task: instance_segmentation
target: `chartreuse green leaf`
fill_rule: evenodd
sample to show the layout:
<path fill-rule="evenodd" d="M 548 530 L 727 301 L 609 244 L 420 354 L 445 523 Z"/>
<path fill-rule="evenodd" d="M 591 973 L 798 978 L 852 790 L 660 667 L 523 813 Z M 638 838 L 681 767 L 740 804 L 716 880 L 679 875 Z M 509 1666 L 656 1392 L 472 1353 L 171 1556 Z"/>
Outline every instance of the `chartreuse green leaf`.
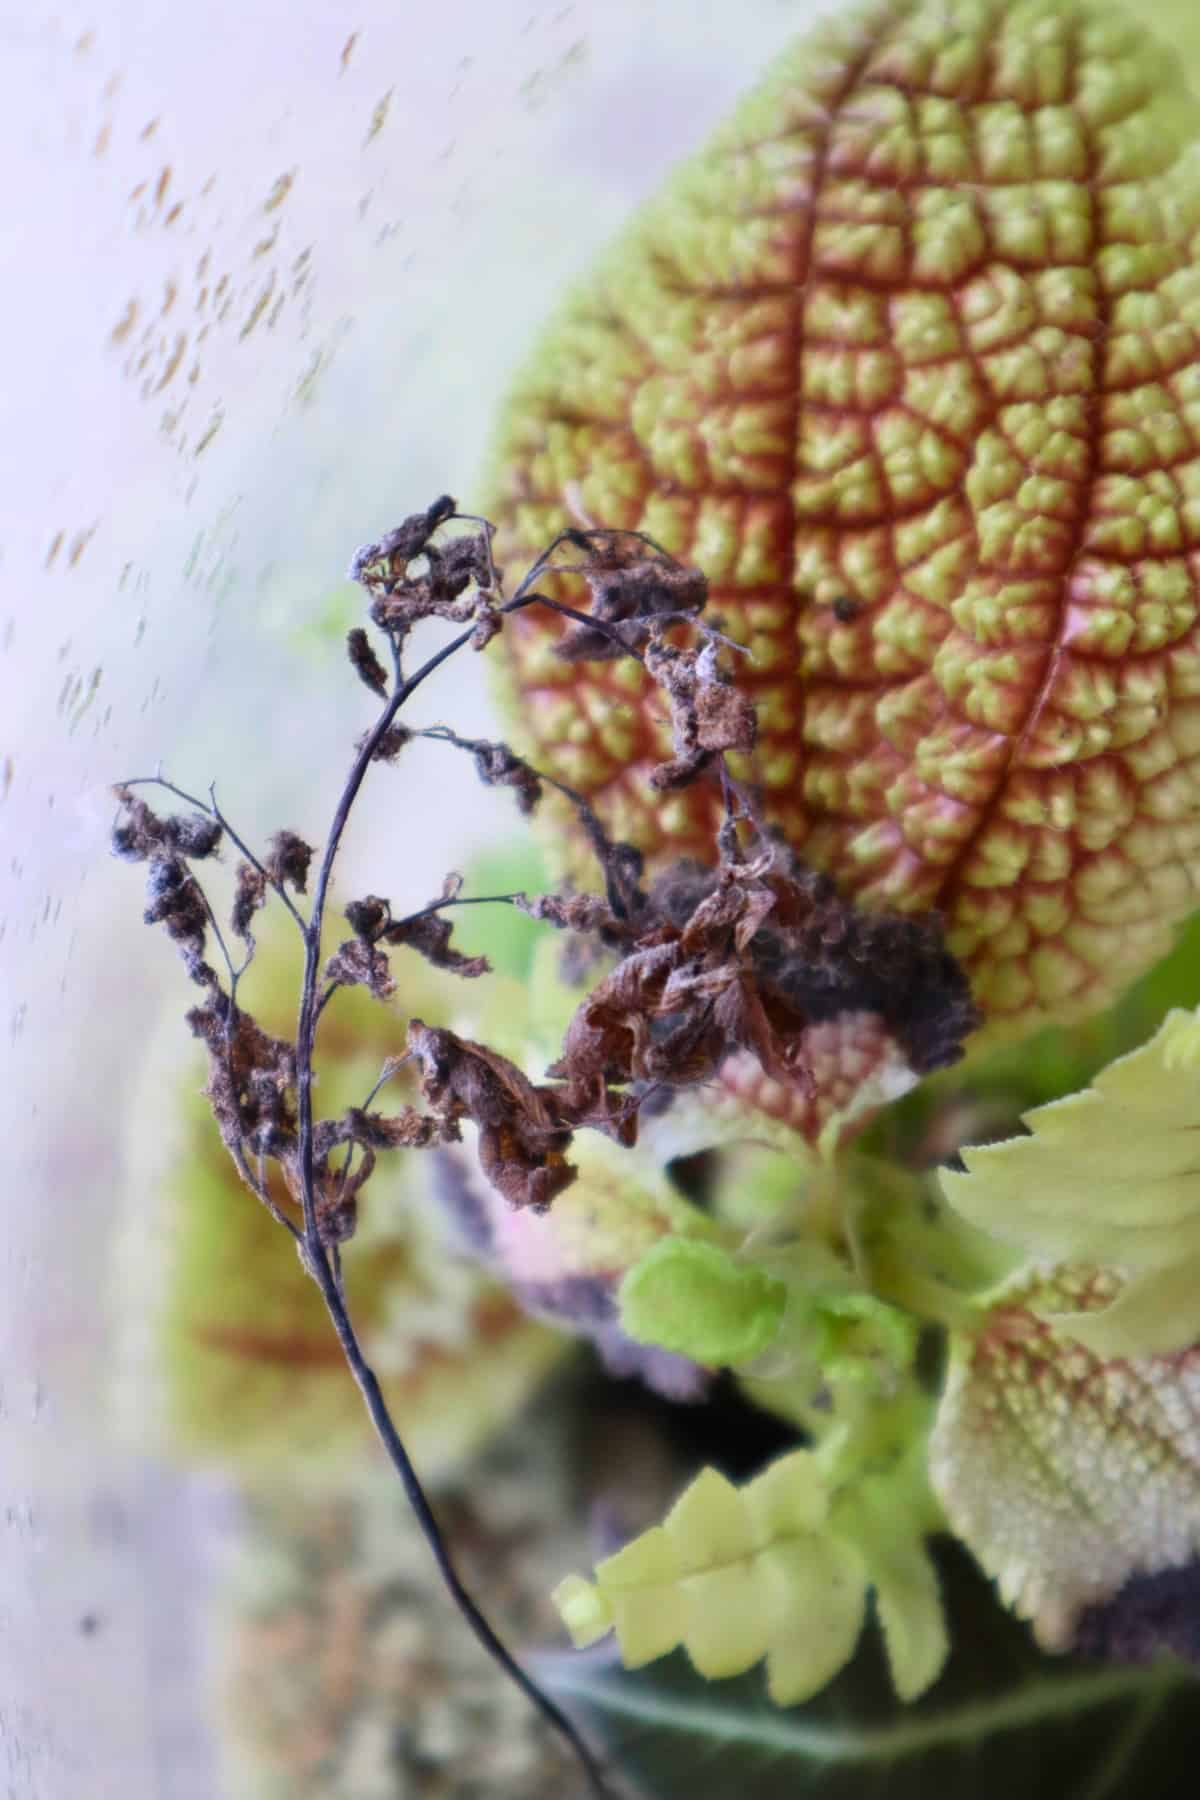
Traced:
<path fill-rule="evenodd" d="M 1200 1555 L 1200 1345 L 1169 1356 L 1102 1357 L 1078 1342 L 1076 1314 L 1099 1312 L 1121 1294 L 1122 1278 L 1110 1271 L 1077 1265 L 1021 1271 L 979 1303 L 976 1328 L 955 1333 L 947 1382 L 930 1442 L 930 1476 L 951 1527 L 996 1580 L 1003 1600 L 1031 1622 L 1046 1648 L 1068 1648 L 1082 1610 L 1111 1599 L 1131 1577 L 1182 1567 Z"/>
<path fill-rule="evenodd" d="M 920 1535 L 910 1527 L 897 1529 L 898 1484 L 894 1476 L 861 1479 L 841 1500 L 838 1511 L 839 1528 L 850 1535 L 863 1553 L 870 1569 L 876 1608 L 894 1685 L 901 1700 L 913 1700 L 933 1682 L 947 1657 L 949 1642 L 936 1571 Z M 910 1447 L 908 1460 L 915 1499 L 921 1499 L 924 1479 L 915 1479 L 923 1461 L 924 1445 L 919 1439 Z"/>
<path fill-rule="evenodd" d="M 1131 1578 L 1182 1568 L 1200 1552 L 1200 1016 L 1174 1010 L 1149 1042 L 1100 1071 L 1089 1088 L 1027 1114 L 1028 1137 L 964 1153 L 968 1173 L 941 1177 L 947 1199 L 963 1218 L 1024 1254 L 1027 1263 L 976 1296 L 954 1322 L 948 1378 L 930 1443 L 930 1476 L 952 1528 L 995 1578 L 1004 1601 L 1031 1622 L 1046 1648 L 1069 1648 L 1085 1609 L 1111 1601 Z"/>
<path fill-rule="evenodd" d="M 1100 1071 L 1089 1088 L 1026 1114 L 1029 1136 L 963 1152 L 968 1173 L 941 1176 L 949 1204 L 974 1225 L 1039 1260 L 1115 1270 L 1120 1276 L 1110 1307 L 1055 1322 L 1099 1356 L 1161 1354 L 1188 1347 L 1200 1338 L 1200 1015 L 1173 1010 L 1150 1042 Z"/>
<path fill-rule="evenodd" d="M 726 1366 L 749 1360 L 764 1351 L 778 1331 L 787 1301 L 787 1285 L 757 1266 L 737 1259 L 717 1243 L 670 1235 L 652 1247 L 625 1276 L 619 1291 L 620 1323 L 627 1334 L 639 1342 L 654 1344 L 712 1366 Z"/>
<path fill-rule="evenodd" d="M 709 1367 L 739 1367 L 753 1380 L 760 1402 L 773 1407 L 773 1392 L 783 1388 L 784 1411 L 788 1411 L 799 1374 L 805 1394 L 826 1389 L 827 1430 L 838 1408 L 831 1394 L 843 1382 L 896 1394 L 898 1381 L 910 1369 L 916 1348 L 918 1326 L 909 1314 L 861 1287 L 848 1262 L 823 1243 L 795 1235 L 780 1245 L 747 1237 L 737 1252 L 710 1237 L 667 1235 L 655 1242 L 626 1273 L 618 1291 L 620 1325 L 637 1342 L 681 1354 Z"/>
<path fill-rule="evenodd" d="M 909 1316 L 871 1293 L 853 1291 L 818 1294 L 806 1297 L 805 1311 L 816 1336 L 812 1354 L 829 1379 L 871 1383 L 908 1369 L 912 1362 L 917 1342 L 917 1326 Z"/>
<path fill-rule="evenodd" d="M 939 1671 L 946 1647 L 934 1574 L 921 1540 L 929 1517 L 906 1468 L 858 1488 L 844 1503 L 819 1454 L 804 1449 L 780 1459 L 740 1490 L 711 1468 L 698 1475 L 664 1521 L 597 1566 L 593 1583 L 574 1575 L 560 1585 L 554 1598 L 577 1646 L 586 1646 L 613 1630 L 626 1667 L 638 1667 L 682 1646 L 699 1672 L 709 1678 L 733 1677 L 765 1658 L 769 1693 L 778 1705 L 796 1704 L 819 1691 L 850 1660 L 859 1638 L 869 1589 L 875 1587 L 894 1684 L 904 1698 L 922 1691 Z"/>
<path fill-rule="evenodd" d="M 655 1527 L 597 1566 L 595 1585 L 571 1577 L 554 1596 L 578 1646 L 588 1644 L 614 1628 L 624 1664 L 636 1668 L 683 1644 L 699 1672 L 710 1678 L 736 1675 L 766 1656 L 770 1693 L 777 1704 L 791 1704 L 819 1690 L 851 1656 L 863 1622 L 867 1575 L 861 1555 L 827 1534 L 828 1498 L 817 1459 L 802 1450 L 780 1460 L 741 1491 L 711 1468 L 697 1477 L 659 1527 Z"/>

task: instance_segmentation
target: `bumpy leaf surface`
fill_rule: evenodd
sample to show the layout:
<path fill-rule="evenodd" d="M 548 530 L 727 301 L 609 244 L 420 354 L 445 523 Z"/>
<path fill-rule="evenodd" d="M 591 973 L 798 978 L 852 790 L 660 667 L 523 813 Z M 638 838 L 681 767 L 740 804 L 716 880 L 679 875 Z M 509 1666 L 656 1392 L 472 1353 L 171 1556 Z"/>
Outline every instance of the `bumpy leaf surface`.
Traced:
<path fill-rule="evenodd" d="M 709 1365 L 728 1365 L 748 1361 L 761 1353 L 776 1334 L 788 1299 L 785 1284 L 752 1264 L 740 1262 L 718 1244 L 685 1237 L 665 1237 L 650 1249 L 625 1276 L 619 1291 L 620 1321 L 625 1332 L 639 1342 L 656 1344 Z"/>
<path fill-rule="evenodd" d="M 976 1331 L 958 1335 L 930 1447 L 930 1474 L 952 1528 L 997 1580 L 1002 1598 L 1033 1623 L 1040 1642 L 1053 1650 L 1070 1646 L 1082 1611 L 1112 1599 L 1132 1577 L 1185 1567 L 1200 1554 L 1200 1347 L 1169 1356 L 1101 1360 L 1044 1315 L 1103 1308 L 1121 1286 L 1109 1273 L 1079 1266 L 1023 1272 L 990 1298 Z"/>
<path fill-rule="evenodd" d="M 490 508 L 501 520 L 501 560 L 515 567 L 569 522 L 642 528 L 711 577 L 710 614 L 754 654 L 744 678 L 757 704 L 761 737 L 752 768 L 787 839 L 853 894 L 908 909 L 942 908 L 979 999 L 994 1019 L 1021 1025 L 1094 1007 L 1165 948 L 1200 870 L 1200 321 L 1198 120 L 1178 62 L 1154 44 L 1142 22 L 1094 0 L 887 0 L 861 9 L 786 55 L 559 316 L 520 381 L 496 444 Z M 704 784 L 665 799 L 647 789 L 647 771 L 668 753 L 661 706 L 632 661 L 569 666 L 553 654 L 558 625 L 528 613 L 504 634 L 528 751 L 599 802 L 611 826 L 655 855 L 711 854 L 716 798 Z"/>

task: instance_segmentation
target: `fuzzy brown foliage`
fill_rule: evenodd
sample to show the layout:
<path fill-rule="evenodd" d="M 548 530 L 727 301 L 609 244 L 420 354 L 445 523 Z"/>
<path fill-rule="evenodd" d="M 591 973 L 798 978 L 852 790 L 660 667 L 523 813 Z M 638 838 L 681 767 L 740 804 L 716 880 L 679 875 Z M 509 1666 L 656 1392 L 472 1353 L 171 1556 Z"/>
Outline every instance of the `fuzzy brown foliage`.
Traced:
<path fill-rule="evenodd" d="M 294 832 L 284 829 L 275 833 L 270 842 L 265 866 L 270 879 L 280 887 L 288 885 L 301 895 L 305 893 L 309 869 L 315 850 Z"/>
<path fill-rule="evenodd" d="M 582 1002 L 567 1027 L 562 1056 L 549 1072 L 566 1084 L 575 1111 L 581 1097 L 617 1085 L 649 1083 L 670 1089 L 710 1080 L 734 1051 L 750 1051 L 773 1079 L 807 1088 L 812 1080 L 805 1061 L 805 1034 L 812 1025 L 842 1013 L 877 1013 L 906 1050 L 914 1071 L 924 1072 L 955 1059 L 978 1018 L 964 977 L 944 946 L 939 921 L 860 912 L 839 899 L 831 882 L 801 865 L 784 847 L 770 842 L 746 862 L 724 862 L 715 870 L 686 862 L 662 877 L 652 889 L 637 933 L 623 957 Z"/>
<path fill-rule="evenodd" d="M 409 1025 L 408 1046 L 420 1064 L 422 1093 L 448 1134 L 456 1135 L 461 1121 L 468 1118 L 478 1127 L 480 1164 L 488 1179 L 512 1205 L 543 1210 L 574 1179 L 575 1171 L 564 1156 L 571 1136 L 554 1090 L 536 1087 L 511 1061 L 486 1047 L 414 1018 Z"/>
<path fill-rule="evenodd" d="M 590 624 L 581 624 L 565 634 L 556 647 L 557 654 L 566 661 L 615 660 L 640 648 L 654 624 L 693 619 L 707 605 L 707 582 L 699 570 L 679 564 L 639 533 L 612 531 L 568 531 L 562 541 L 583 552 L 583 561 L 564 565 L 561 572 L 582 574 L 591 593 Z"/>
<path fill-rule="evenodd" d="M 253 952 L 255 942 L 251 928 L 254 915 L 265 904 L 267 885 L 266 872 L 247 862 L 241 862 L 237 871 L 235 897 L 230 917 L 231 929 L 245 944 L 249 950 Z"/>
<path fill-rule="evenodd" d="M 647 646 L 645 660 L 647 670 L 668 699 L 675 757 L 651 770 L 650 783 L 658 791 L 673 791 L 688 785 L 726 751 L 749 752 L 755 747 L 757 726 L 754 706 L 719 666 L 715 643 L 709 642 L 700 650 L 676 648 L 654 633 Z"/>
<path fill-rule="evenodd" d="M 343 987 L 364 986 L 376 999 L 387 1000 L 393 995 L 396 986 L 386 954 L 367 937 L 359 936 L 343 942 L 325 964 L 324 975 L 326 981 Z"/>
<path fill-rule="evenodd" d="M 470 956 L 456 949 L 451 942 L 453 928 L 450 920 L 437 912 L 427 911 L 393 923 L 384 935 L 390 945 L 403 945 L 416 951 L 434 966 L 453 972 L 465 978 L 476 978 L 490 972 L 491 966 L 485 955 Z"/>
<path fill-rule="evenodd" d="M 375 653 L 365 628 L 355 627 L 348 632 L 346 641 L 349 660 L 359 677 L 368 688 L 382 699 L 387 695 L 387 672 Z"/>
<path fill-rule="evenodd" d="M 295 1155 L 297 1122 L 295 1101 L 296 1057 L 294 1045 L 264 1031 L 248 1013 L 236 1007 L 225 994 L 217 994 L 204 1006 L 192 1009 L 186 1017 L 193 1034 L 205 1044 L 209 1060 L 209 1076 L 205 1091 L 223 1141 L 230 1150 L 240 1154 L 244 1149 L 285 1162 Z"/>
<path fill-rule="evenodd" d="M 209 1053 L 208 1097 L 218 1129 L 245 1183 L 293 1238 L 320 1291 L 380 1438 L 446 1568 L 435 1523 L 347 1311 L 339 1247 L 354 1234 L 361 1200 L 381 1153 L 452 1145 L 473 1125 L 481 1172 L 510 1206 L 543 1211 L 573 1182 L 572 1135 L 585 1128 L 632 1145 L 643 1106 L 716 1076 L 733 1053 L 749 1052 L 776 1082 L 811 1088 L 805 1036 L 819 1021 L 862 1010 L 881 1018 L 919 1071 L 953 1059 L 976 1019 L 964 978 L 943 944 L 939 921 L 859 913 L 764 832 L 753 795 L 738 788 L 724 758 L 754 750 L 755 712 L 720 659 L 718 634 L 700 623 L 707 583 L 635 531 L 570 531 L 555 541 L 506 600 L 492 558 L 490 524 L 442 542 L 457 504 L 446 494 L 356 555 L 351 573 L 369 593 L 368 619 L 389 641 L 391 676 L 362 625 L 349 632 L 346 649 L 357 676 L 384 703 L 375 724 L 359 742 L 321 856 L 309 918 L 290 896 L 305 893 L 316 851 L 292 830 L 278 831 L 260 861 L 219 811 L 157 777 L 120 786 L 114 853 L 147 864 L 147 921 L 164 925 L 206 998 L 187 1017 Z M 366 1100 L 335 1118 L 315 1118 L 317 1038 L 324 1011 L 344 987 L 359 986 L 386 1003 L 398 989 L 387 951 L 407 947 L 440 969 L 478 979 L 489 964 L 454 947 L 448 909 L 465 903 L 460 876 L 448 876 L 439 898 L 397 919 L 387 897 L 369 893 L 345 906 L 350 934 L 321 965 L 326 902 L 343 832 L 373 761 L 389 761 L 420 736 L 469 753 L 485 786 L 511 788 L 522 813 L 533 813 L 548 786 L 569 802 L 593 852 L 604 893 L 499 896 L 568 933 L 576 965 L 596 978 L 568 1024 L 560 1056 L 540 1083 L 491 1047 L 411 1017 L 403 1056 L 389 1058 Z M 587 798 L 496 742 L 401 723 L 397 716 L 417 688 L 464 644 L 482 650 L 510 611 L 537 604 L 568 613 L 574 624 L 558 646 L 565 659 L 637 657 L 658 687 L 669 714 L 674 752 L 649 778 L 659 794 L 716 778 L 725 818 L 714 840 L 714 867 L 682 863 L 646 889 L 641 852 L 612 837 Z M 295 1041 L 265 1032 L 238 1000 L 254 951 L 253 923 L 271 892 L 291 916 L 304 946 L 304 973 Z M 574 1750 L 596 1794 L 605 1790 L 597 1765 L 570 1721 L 519 1667 L 451 1572 L 456 1601 L 485 1647 Z M 214 856 L 226 833 L 241 853 L 227 926 L 246 951 L 236 967 L 220 924 L 190 864 Z M 432 618 L 470 626 L 406 678 L 401 663 L 411 627 Z M 390 1114 L 371 1110 L 376 1094 L 406 1062 L 415 1066 L 421 1102 Z M 534 590 L 538 578 L 582 574 L 592 597 L 587 617 Z M 132 788 L 158 784 L 197 810 L 160 819 Z M 227 987 L 204 959 L 210 932 L 223 955 Z M 275 1162 L 291 1200 L 281 1204 L 267 1177 L 266 1162 Z M 552 561 L 563 545 L 578 554 L 572 565 Z"/>
<path fill-rule="evenodd" d="M 491 527 L 435 545 L 434 534 L 456 512 L 456 501 L 444 495 L 423 512 L 412 515 L 379 541 L 362 547 L 356 554 L 349 573 L 371 594 L 370 617 L 374 623 L 398 644 L 420 620 L 435 618 L 461 623 L 474 621 L 473 648 L 482 650 L 500 628 L 495 571 L 491 556 Z M 351 660 L 360 677 L 371 687 L 384 672 L 361 629 L 348 644 Z"/>

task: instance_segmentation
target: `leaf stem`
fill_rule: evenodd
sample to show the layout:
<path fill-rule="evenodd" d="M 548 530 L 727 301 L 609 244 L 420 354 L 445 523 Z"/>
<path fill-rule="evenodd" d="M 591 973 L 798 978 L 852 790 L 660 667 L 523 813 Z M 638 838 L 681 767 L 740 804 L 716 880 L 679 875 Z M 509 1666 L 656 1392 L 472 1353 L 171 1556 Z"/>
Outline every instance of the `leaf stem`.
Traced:
<path fill-rule="evenodd" d="M 940 1326 L 948 1332 L 971 1332 L 979 1327 L 979 1310 L 971 1297 L 926 1274 L 906 1259 L 902 1251 L 890 1246 L 873 1250 L 869 1257 L 869 1281 L 871 1290 L 881 1298 L 905 1310 L 924 1322 Z"/>

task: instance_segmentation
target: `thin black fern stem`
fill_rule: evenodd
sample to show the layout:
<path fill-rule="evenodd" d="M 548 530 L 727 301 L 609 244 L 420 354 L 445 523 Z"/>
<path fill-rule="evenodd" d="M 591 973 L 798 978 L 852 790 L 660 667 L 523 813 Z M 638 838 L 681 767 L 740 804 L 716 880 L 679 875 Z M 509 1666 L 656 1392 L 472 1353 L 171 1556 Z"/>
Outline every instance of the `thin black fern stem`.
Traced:
<path fill-rule="evenodd" d="M 439 667 L 470 641 L 474 630 L 466 630 L 440 649 L 412 676 L 398 682 L 375 725 L 362 742 L 337 805 L 315 883 L 311 915 L 304 929 L 305 965 L 296 1039 L 297 1125 L 303 1228 L 300 1246 L 303 1261 L 317 1283 L 346 1360 L 358 1386 L 377 1435 L 404 1488 L 409 1503 L 455 1605 L 486 1653 L 569 1747 L 583 1770 L 590 1792 L 600 1800 L 610 1800 L 611 1792 L 600 1764 L 575 1725 L 533 1677 L 525 1671 L 486 1618 L 461 1579 L 427 1495 L 354 1328 L 344 1296 L 343 1284 L 321 1237 L 316 1207 L 313 1102 L 313 1054 L 321 1007 L 320 970 L 323 917 L 336 858 L 352 810 L 375 752 L 406 700 Z"/>
<path fill-rule="evenodd" d="M 398 684 L 371 731 L 363 739 L 337 804 L 317 876 L 310 919 L 304 929 L 305 965 L 297 1032 L 298 1146 L 306 1241 L 313 1256 L 325 1256 L 316 1219 L 313 1152 L 312 1067 L 317 1022 L 320 1011 L 319 972 L 323 919 L 332 873 L 347 824 L 372 759 L 403 704 L 422 682 L 472 639 L 473 628 L 457 635 L 433 655 L 415 674 Z"/>
<path fill-rule="evenodd" d="M 392 1418 L 378 1381 L 364 1355 L 323 1245 L 320 1256 L 310 1263 L 348 1365 L 362 1394 L 375 1431 L 403 1485 L 407 1499 L 435 1559 L 441 1577 L 458 1610 L 487 1654 L 520 1690 L 552 1729 L 569 1745 L 584 1770 L 591 1792 L 602 1800 L 610 1800 L 611 1792 L 600 1764 L 573 1722 L 519 1663 L 484 1615 L 461 1579 L 421 1481 Z"/>
<path fill-rule="evenodd" d="M 458 1573 L 432 1508 L 353 1325 L 345 1292 L 339 1245 L 324 1242 L 319 1208 L 313 1091 L 315 1045 L 324 1007 L 348 980 L 341 964 L 322 977 L 322 930 L 336 862 L 350 817 L 373 759 L 395 754 L 389 735 L 403 706 L 422 684 L 469 643 L 481 649 L 494 629 L 495 614 L 511 615 L 537 604 L 611 641 L 622 654 L 644 661 L 636 642 L 604 619 L 533 590 L 540 575 L 555 573 L 551 557 L 563 543 L 585 551 L 614 533 L 563 533 L 533 565 L 514 594 L 445 643 L 412 675 L 404 676 L 402 650 L 409 624 L 400 601 L 392 629 L 386 607 L 370 614 L 387 638 L 393 673 L 390 693 L 384 670 L 361 629 L 349 633 L 350 660 L 370 688 L 385 699 L 381 713 L 359 745 L 337 802 L 314 881 L 310 913 L 306 920 L 287 888 L 304 893 L 311 850 L 292 833 L 277 833 L 269 860 L 262 861 L 230 825 L 210 787 L 207 802 L 177 787 L 160 773 L 125 783 L 119 794 L 144 783 L 158 784 L 213 821 L 243 855 L 233 929 L 247 943 L 245 961 L 236 967 L 211 905 L 193 880 L 183 886 L 185 900 L 158 914 L 189 952 L 189 974 L 210 989 L 209 1008 L 195 1010 L 194 1029 L 209 1029 L 210 1055 L 218 1055 L 214 1026 L 224 1019 L 224 1064 L 216 1081 L 215 1113 L 242 1179 L 294 1238 L 303 1263 L 316 1283 L 371 1420 L 458 1610 L 481 1646 L 572 1752 L 595 1800 L 612 1800 L 601 1764 L 567 1714 L 520 1664 L 487 1620 Z M 263 1166 L 268 1151 L 259 1120 L 252 1141 L 243 1122 L 242 1073 L 235 1065 L 232 1037 L 240 1019 L 237 985 L 255 950 L 248 923 L 268 887 L 281 899 L 303 938 L 304 966 L 294 1049 L 264 1038 L 259 1069 L 275 1089 L 286 1074 L 296 1093 L 293 1185 L 298 1185 L 303 1224 L 296 1225 L 271 1197 Z M 513 778 L 524 799 L 550 784 L 573 803 L 603 870 L 614 918 L 626 918 L 625 887 L 614 874 L 614 850 L 587 800 L 558 779 L 534 770 L 504 749 L 434 728 L 418 735 L 445 738 L 464 750 L 504 752 L 507 760 L 490 781 Z M 150 815 L 113 837 L 117 854 L 158 863 L 179 887 L 178 858 L 165 829 Z M 426 542 L 431 531 L 453 513 L 448 495 L 379 545 L 363 548 L 355 567 L 399 553 L 406 540 Z M 198 960 L 205 930 L 212 929 L 225 957 L 231 989 L 219 1009 L 216 977 Z M 517 895 L 462 897 L 448 894 L 397 924 L 411 923 L 451 905 L 513 901 Z M 489 531 L 485 529 L 487 595 L 497 591 Z M 350 1142 L 342 1170 L 343 1198 L 352 1198 Z M 245 1153 L 253 1140 L 260 1170 L 256 1180 Z M 192 851 L 196 856 L 213 854 L 220 835 Z M 407 1056 L 384 1070 L 369 1099 Z M 386 587 L 377 604 L 396 590 Z"/>

